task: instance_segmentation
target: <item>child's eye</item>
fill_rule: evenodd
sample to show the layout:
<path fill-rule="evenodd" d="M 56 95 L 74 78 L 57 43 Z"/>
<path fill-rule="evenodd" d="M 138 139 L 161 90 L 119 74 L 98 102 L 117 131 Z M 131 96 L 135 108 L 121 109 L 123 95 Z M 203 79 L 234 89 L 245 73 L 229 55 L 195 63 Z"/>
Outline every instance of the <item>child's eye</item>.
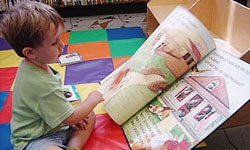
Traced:
<path fill-rule="evenodd" d="M 59 40 L 57 40 L 53 43 L 52 44 L 53 46 L 57 44 Z"/>

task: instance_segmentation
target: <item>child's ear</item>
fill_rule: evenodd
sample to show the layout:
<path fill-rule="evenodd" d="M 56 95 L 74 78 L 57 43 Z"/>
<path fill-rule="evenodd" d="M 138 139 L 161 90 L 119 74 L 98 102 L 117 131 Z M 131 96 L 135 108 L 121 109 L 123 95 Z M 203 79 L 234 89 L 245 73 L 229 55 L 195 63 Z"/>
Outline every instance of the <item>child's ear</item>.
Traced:
<path fill-rule="evenodd" d="M 29 47 L 25 47 L 25 49 L 24 47 L 22 51 L 25 56 L 30 59 L 34 59 L 35 57 L 35 53 L 33 48 Z"/>

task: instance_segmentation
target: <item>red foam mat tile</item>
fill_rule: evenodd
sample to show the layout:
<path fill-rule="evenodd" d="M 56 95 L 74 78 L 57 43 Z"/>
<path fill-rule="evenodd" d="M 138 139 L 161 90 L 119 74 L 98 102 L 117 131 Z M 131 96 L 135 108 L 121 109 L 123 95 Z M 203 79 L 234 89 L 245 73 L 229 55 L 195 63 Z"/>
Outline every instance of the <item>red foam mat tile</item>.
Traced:
<path fill-rule="evenodd" d="M 12 111 L 12 92 L 9 92 L 7 96 L 6 100 L 2 108 L 2 111 L 0 113 L 0 124 L 7 123 L 9 123 L 11 120 L 12 114 L 11 109 Z"/>
<path fill-rule="evenodd" d="M 81 150 L 95 150 L 99 149 L 106 150 L 129 150 L 129 147 L 125 137 L 122 130 L 120 126 L 115 123 L 107 114 L 98 114 L 96 118 L 96 123 L 92 134 L 90 138 L 83 149 Z"/>

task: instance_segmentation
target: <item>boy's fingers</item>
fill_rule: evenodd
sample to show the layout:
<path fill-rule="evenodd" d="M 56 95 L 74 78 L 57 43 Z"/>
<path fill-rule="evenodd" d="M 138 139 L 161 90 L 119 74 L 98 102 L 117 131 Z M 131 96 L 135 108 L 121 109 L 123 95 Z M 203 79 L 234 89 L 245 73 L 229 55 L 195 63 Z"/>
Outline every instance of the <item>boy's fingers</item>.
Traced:
<path fill-rule="evenodd" d="M 83 119 L 83 122 L 88 125 L 89 123 L 88 118 L 87 117 Z"/>
<path fill-rule="evenodd" d="M 70 127 L 75 130 L 80 130 L 80 128 L 76 125 L 71 125 Z"/>

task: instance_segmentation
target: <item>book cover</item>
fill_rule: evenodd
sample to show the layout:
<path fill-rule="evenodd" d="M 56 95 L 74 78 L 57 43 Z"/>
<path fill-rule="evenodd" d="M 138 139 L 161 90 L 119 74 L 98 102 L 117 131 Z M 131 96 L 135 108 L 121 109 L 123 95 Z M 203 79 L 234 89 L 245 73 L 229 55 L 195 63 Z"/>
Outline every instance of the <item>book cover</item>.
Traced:
<path fill-rule="evenodd" d="M 83 60 L 82 56 L 77 52 L 72 52 L 74 53 L 65 54 L 60 56 L 58 60 L 58 63 L 62 65 L 68 65 L 82 62 Z"/>
<path fill-rule="evenodd" d="M 66 100 L 71 101 L 69 102 L 80 101 L 80 96 L 75 86 L 76 85 L 63 85 L 64 97 L 65 95 Z"/>

